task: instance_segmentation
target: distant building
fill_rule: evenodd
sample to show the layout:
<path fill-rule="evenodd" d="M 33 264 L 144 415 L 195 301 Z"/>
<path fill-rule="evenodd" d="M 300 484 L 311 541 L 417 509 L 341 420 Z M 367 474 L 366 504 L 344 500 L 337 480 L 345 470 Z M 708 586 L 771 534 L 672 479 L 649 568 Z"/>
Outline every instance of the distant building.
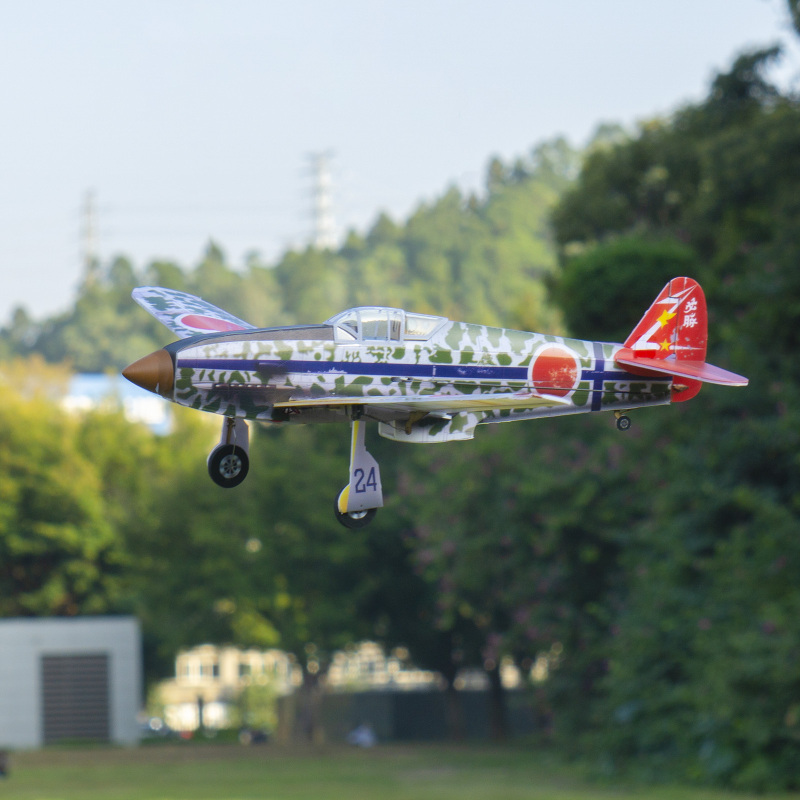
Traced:
<path fill-rule="evenodd" d="M 253 649 L 244 651 L 233 647 L 219 647 L 206 644 L 181 653 L 176 657 L 176 678 L 159 684 L 160 700 L 164 707 L 164 722 L 174 730 L 196 730 L 200 725 L 200 714 L 204 726 L 210 728 L 225 728 L 231 723 L 231 709 L 241 691 L 251 684 L 271 686 L 278 696 L 289 694 L 302 682 L 301 668 L 284 651 L 274 650 L 261 651 Z"/>
<path fill-rule="evenodd" d="M 408 663 L 409 653 L 403 648 L 396 648 L 388 657 L 380 645 L 373 642 L 364 642 L 335 653 L 326 677 L 326 687 L 333 691 L 374 690 L 415 690 L 441 687 L 442 680 L 438 673 L 426 670 L 421 670 Z"/>
<path fill-rule="evenodd" d="M 34 748 L 66 740 L 87 739 L 120 744 L 135 744 L 139 737 L 136 715 L 141 706 L 142 684 L 141 636 L 137 620 L 131 617 L 78 617 L 66 618 L 3 619 L 0 624 L 0 748 Z"/>
<path fill-rule="evenodd" d="M 302 670 L 293 657 L 279 650 L 240 650 L 236 648 L 203 645 L 179 654 L 176 659 L 176 679 L 163 682 L 159 685 L 160 700 L 164 707 L 164 721 L 172 728 L 178 730 L 194 730 L 199 726 L 201 712 L 204 727 L 223 728 L 230 724 L 232 707 L 241 691 L 249 685 L 270 685 L 278 697 L 291 695 L 302 683 Z M 340 692 L 360 690 L 413 690 L 441 688 L 441 678 L 437 673 L 417 669 L 407 663 L 408 653 L 399 647 L 388 657 L 378 643 L 365 642 L 335 653 L 324 680 L 327 691 Z"/>
<path fill-rule="evenodd" d="M 68 412 L 83 413 L 100 408 L 120 409 L 129 421 L 147 424 L 156 434 L 167 434 L 171 426 L 171 411 L 168 402 L 131 383 L 120 375 L 93 373 L 75 374 L 70 380 L 67 394 L 61 401 L 62 407 Z"/>

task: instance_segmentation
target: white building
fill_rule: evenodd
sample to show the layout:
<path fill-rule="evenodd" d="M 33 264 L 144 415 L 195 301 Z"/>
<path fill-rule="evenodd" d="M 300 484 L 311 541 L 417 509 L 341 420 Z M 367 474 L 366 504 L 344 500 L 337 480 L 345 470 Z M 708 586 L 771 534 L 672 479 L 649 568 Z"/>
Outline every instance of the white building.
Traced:
<path fill-rule="evenodd" d="M 334 654 L 326 679 L 326 685 L 331 691 L 366 690 L 414 690 L 440 688 L 443 684 L 441 676 L 437 673 L 426 670 L 421 670 L 408 663 L 409 653 L 405 648 L 397 648 L 388 656 L 380 645 L 374 642 L 362 642 Z"/>
<path fill-rule="evenodd" d="M 136 715 L 141 706 L 142 684 L 141 636 L 137 620 L 131 617 L 80 617 L 72 618 L 0 619 L 0 748 L 34 748 L 64 740 L 88 739 L 135 745 L 139 737 Z"/>
<path fill-rule="evenodd" d="M 225 728 L 231 724 L 231 708 L 244 688 L 252 685 L 270 686 L 278 697 L 289 694 L 303 681 L 300 668 L 290 656 L 279 650 L 242 650 L 232 647 L 222 647 L 206 644 L 180 653 L 176 658 L 176 678 L 159 684 L 159 698 L 164 707 L 164 720 L 169 727 L 178 730 L 194 730 L 199 727 L 202 707 L 202 724 L 209 728 Z"/>
<path fill-rule="evenodd" d="M 177 654 L 175 666 L 175 679 L 160 682 L 158 689 L 159 704 L 163 709 L 164 720 L 170 728 L 184 731 L 197 729 L 201 723 L 208 728 L 225 728 L 231 724 L 231 710 L 242 690 L 249 686 L 270 686 L 277 698 L 292 694 L 302 684 L 302 670 L 293 656 L 277 649 L 262 651 L 255 649 L 243 650 L 230 646 L 221 647 L 205 644 Z M 404 648 L 396 648 L 387 655 L 382 646 L 365 640 L 335 653 L 321 683 L 328 693 L 379 691 L 418 691 L 444 688 L 444 681 L 439 673 L 416 668 L 410 661 L 410 653 Z M 488 690 L 488 678 L 482 669 L 460 670 L 455 685 L 458 690 Z M 501 679 L 505 689 L 519 689 L 523 682 L 523 675 L 510 658 L 504 658 L 501 664 Z"/>
<path fill-rule="evenodd" d="M 156 433 L 161 434 L 169 433 L 172 421 L 170 405 L 167 401 L 129 382 L 120 375 L 114 375 L 85 373 L 73 375 L 70 380 L 66 396 L 61 399 L 61 406 L 70 413 L 83 414 L 96 409 L 121 410 L 128 421 L 144 423 Z"/>

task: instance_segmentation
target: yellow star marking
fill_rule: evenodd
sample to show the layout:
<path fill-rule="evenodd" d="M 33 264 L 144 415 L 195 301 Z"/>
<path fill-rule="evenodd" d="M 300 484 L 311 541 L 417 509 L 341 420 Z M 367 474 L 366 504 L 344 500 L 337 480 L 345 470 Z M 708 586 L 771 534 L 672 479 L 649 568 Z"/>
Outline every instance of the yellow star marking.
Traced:
<path fill-rule="evenodd" d="M 660 346 L 661 350 L 669 351 L 671 344 L 669 341 L 665 340 L 660 343 Z"/>
<path fill-rule="evenodd" d="M 659 323 L 662 328 L 666 325 L 668 321 L 676 316 L 676 314 L 665 310 L 662 314 L 658 319 Z"/>

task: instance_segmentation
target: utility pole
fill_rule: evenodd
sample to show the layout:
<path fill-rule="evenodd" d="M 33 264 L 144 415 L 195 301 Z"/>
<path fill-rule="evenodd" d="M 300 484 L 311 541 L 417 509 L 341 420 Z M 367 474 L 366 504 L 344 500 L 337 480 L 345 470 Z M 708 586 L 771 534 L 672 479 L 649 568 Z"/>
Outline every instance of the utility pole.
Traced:
<path fill-rule="evenodd" d="M 329 249 L 335 247 L 336 242 L 331 193 L 332 184 L 330 167 L 331 151 L 310 154 L 309 158 L 311 162 L 314 182 L 313 191 L 313 231 L 312 244 L 318 249 Z"/>
<path fill-rule="evenodd" d="M 84 270 L 84 284 L 91 285 L 97 281 L 99 270 L 99 261 L 97 251 L 97 225 L 95 195 L 93 190 L 88 190 L 85 195 L 82 211 L 82 223 L 81 230 Z"/>

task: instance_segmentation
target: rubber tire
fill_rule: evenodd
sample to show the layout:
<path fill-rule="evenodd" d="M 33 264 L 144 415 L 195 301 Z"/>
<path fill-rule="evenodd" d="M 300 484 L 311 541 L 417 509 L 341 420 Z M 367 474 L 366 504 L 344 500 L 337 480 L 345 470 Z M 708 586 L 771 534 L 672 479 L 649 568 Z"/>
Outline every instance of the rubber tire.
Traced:
<path fill-rule="evenodd" d="M 631 419 L 627 416 L 623 415 L 617 418 L 616 423 L 618 430 L 623 431 L 627 431 L 631 426 Z"/>
<path fill-rule="evenodd" d="M 208 463 L 208 471 L 211 478 L 217 485 L 223 488 L 232 488 L 242 483 L 247 476 L 249 469 L 249 460 L 246 450 L 236 445 L 229 444 L 216 447 L 209 456 Z"/>
<path fill-rule="evenodd" d="M 338 505 L 339 496 L 338 494 L 333 506 L 337 521 L 345 527 L 356 530 L 363 528 L 370 524 L 377 513 L 377 509 L 373 508 L 351 514 L 340 512 Z"/>

